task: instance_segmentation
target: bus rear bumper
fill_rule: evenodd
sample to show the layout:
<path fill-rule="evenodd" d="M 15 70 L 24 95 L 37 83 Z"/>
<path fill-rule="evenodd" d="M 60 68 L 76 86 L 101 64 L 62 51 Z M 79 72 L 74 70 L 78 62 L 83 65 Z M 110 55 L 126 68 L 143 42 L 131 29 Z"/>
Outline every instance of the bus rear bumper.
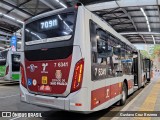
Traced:
<path fill-rule="evenodd" d="M 68 96 L 66 98 L 58 97 L 44 96 L 40 95 L 36 95 L 29 93 L 27 89 L 20 85 L 21 93 L 21 101 L 31 104 L 47 107 L 51 108 L 55 108 L 63 110 L 71 111 L 75 111 L 79 112 L 84 111 L 88 111 L 87 101 L 87 97 L 86 96 L 82 97 L 84 96 L 80 96 L 85 93 L 87 96 L 86 92 L 87 88 L 83 88 L 80 90 L 76 92 L 72 93 Z"/>

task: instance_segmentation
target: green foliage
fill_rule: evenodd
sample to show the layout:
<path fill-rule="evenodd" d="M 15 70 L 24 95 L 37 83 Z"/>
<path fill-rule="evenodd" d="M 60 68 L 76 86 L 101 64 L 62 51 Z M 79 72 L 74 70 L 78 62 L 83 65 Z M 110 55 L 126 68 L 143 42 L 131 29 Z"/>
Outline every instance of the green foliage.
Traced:
<path fill-rule="evenodd" d="M 159 46 L 158 44 L 154 46 L 153 50 L 153 54 L 151 56 L 152 58 L 159 57 L 160 57 L 160 44 Z"/>
<path fill-rule="evenodd" d="M 151 57 L 148 53 L 147 51 L 143 50 L 140 51 L 143 56 L 149 58 Z"/>

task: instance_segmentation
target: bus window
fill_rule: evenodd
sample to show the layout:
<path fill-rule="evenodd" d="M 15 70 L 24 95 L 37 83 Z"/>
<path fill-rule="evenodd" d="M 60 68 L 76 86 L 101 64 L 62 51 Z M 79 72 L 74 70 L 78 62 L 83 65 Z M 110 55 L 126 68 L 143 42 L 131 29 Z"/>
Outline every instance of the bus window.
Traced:
<path fill-rule="evenodd" d="M 126 54 L 126 50 L 122 48 L 121 49 L 121 58 L 122 60 L 125 59 Z"/>
<path fill-rule="evenodd" d="M 107 43 L 106 39 L 107 41 L 107 37 L 106 32 L 99 28 L 100 29 L 95 30 L 97 31 L 97 35 L 96 33 L 97 37 L 96 35 L 97 41 L 97 45 L 98 59 L 102 59 L 104 61 L 103 57 L 104 58 L 106 58 L 108 54 L 107 53 L 108 49 L 107 51 L 108 48 Z"/>
<path fill-rule="evenodd" d="M 98 66 L 98 65 L 102 67 L 102 66 L 105 67 L 106 71 L 106 77 L 113 77 L 122 75 L 121 65 L 120 61 L 121 55 L 121 50 L 120 48 L 116 48 L 113 46 L 118 46 L 119 44 L 116 38 L 108 32 L 107 32 L 101 28 L 95 23 L 91 21 L 90 23 L 91 45 L 91 49 L 92 67 L 92 71 L 94 71 L 93 69 L 95 68 L 94 65 Z M 122 55 L 125 59 L 125 55 L 126 54 Z"/>
<path fill-rule="evenodd" d="M 25 30 L 25 42 L 33 41 L 43 39 L 57 37 L 59 37 L 71 35 L 73 34 L 73 30 L 75 22 L 75 18 L 76 18 L 75 12 L 68 12 L 70 13 L 60 14 L 54 15 L 37 20 L 30 23 L 26 25 Z"/>
<path fill-rule="evenodd" d="M 112 77 L 115 76 L 114 66 L 113 59 L 113 47 L 110 45 L 108 45 L 107 58 L 107 64 L 108 70 L 107 68 L 108 73 L 108 77 Z"/>
<path fill-rule="evenodd" d="M 121 53 L 121 49 L 118 47 L 114 47 L 113 50 L 113 54 L 119 57 L 120 57 Z"/>
<path fill-rule="evenodd" d="M 106 32 L 102 29 L 95 23 L 91 21 L 90 24 L 91 46 L 91 66 L 92 76 L 92 80 L 94 80 L 105 79 L 107 76 L 107 47 L 108 49 L 107 42 L 107 36 Z"/>
<path fill-rule="evenodd" d="M 149 71 L 150 67 L 150 60 L 148 59 L 144 59 L 144 71 L 147 72 Z"/>
<path fill-rule="evenodd" d="M 132 51 L 127 50 L 126 53 L 126 60 L 127 64 L 126 62 L 127 66 L 127 69 L 126 67 L 127 71 L 126 74 L 130 74 L 128 75 L 132 74 L 132 68 L 133 62 L 132 58 L 133 56 L 131 52 Z"/>
<path fill-rule="evenodd" d="M 121 48 L 121 56 L 122 68 L 123 74 L 127 74 L 127 66 L 128 68 L 127 64 L 126 55 L 126 50 L 123 48 Z"/>
<path fill-rule="evenodd" d="M 108 48 L 107 43 L 107 35 L 105 31 L 101 29 L 98 25 L 91 21 L 90 24 L 91 40 L 91 44 L 92 48 L 91 46 L 92 59 L 92 63 L 96 63 L 106 65 L 107 49 Z"/>
<path fill-rule="evenodd" d="M 117 45 L 113 47 L 113 57 L 114 69 L 116 73 L 115 72 L 116 76 L 121 76 L 122 75 L 121 62 L 120 60 L 121 56 L 121 49 L 119 45 Z"/>

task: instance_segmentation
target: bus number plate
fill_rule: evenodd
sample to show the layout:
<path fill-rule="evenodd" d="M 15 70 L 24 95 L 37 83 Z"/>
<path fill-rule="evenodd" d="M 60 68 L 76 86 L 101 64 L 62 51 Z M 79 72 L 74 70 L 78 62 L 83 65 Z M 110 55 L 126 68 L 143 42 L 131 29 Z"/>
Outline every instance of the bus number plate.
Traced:
<path fill-rule="evenodd" d="M 47 84 L 47 76 L 42 76 L 42 84 Z"/>

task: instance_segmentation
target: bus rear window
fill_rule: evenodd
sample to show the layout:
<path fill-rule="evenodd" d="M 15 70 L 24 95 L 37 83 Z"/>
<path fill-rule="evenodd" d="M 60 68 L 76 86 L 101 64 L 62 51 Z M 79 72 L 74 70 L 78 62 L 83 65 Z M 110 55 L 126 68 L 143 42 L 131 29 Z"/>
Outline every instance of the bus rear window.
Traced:
<path fill-rule="evenodd" d="M 66 13 L 54 15 L 47 17 L 39 19 L 30 23 L 26 25 L 25 30 L 25 42 L 33 41 L 43 39 L 51 38 L 55 37 L 59 37 L 71 35 L 73 34 L 73 30 L 75 22 L 75 12 L 68 12 L 70 13 Z"/>

